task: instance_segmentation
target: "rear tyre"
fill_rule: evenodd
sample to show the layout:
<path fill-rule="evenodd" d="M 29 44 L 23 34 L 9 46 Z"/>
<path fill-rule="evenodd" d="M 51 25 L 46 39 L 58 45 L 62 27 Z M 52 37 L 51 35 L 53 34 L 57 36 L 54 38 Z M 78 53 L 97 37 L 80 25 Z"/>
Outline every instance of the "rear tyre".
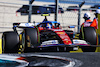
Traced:
<path fill-rule="evenodd" d="M 17 53 L 19 48 L 19 37 L 17 33 L 13 31 L 9 31 L 11 32 L 4 32 L 2 36 L 2 52 L 5 53 Z"/>
<path fill-rule="evenodd" d="M 39 46 L 39 39 L 40 39 L 38 35 L 39 35 L 37 29 L 35 28 L 27 28 L 25 29 L 24 30 L 24 31 L 22 35 L 22 52 L 29 52 L 36 51 L 32 48 Z"/>
<path fill-rule="evenodd" d="M 97 40 L 96 37 L 97 39 L 95 28 L 93 27 L 85 27 L 83 28 L 84 38 L 82 38 L 86 41 L 88 41 L 86 42 L 92 45 L 96 45 L 97 44 Z M 96 48 L 97 47 L 91 47 L 87 46 L 89 47 L 82 47 L 82 51 L 85 52 L 95 52 Z"/>

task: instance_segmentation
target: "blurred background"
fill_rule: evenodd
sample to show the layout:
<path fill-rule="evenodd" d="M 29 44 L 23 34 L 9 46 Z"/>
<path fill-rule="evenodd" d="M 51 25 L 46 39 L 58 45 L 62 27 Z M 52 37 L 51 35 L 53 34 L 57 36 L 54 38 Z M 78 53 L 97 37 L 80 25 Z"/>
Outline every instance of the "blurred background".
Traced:
<path fill-rule="evenodd" d="M 58 7 L 58 22 L 60 22 L 64 30 L 65 29 L 69 29 L 68 26 L 73 25 L 77 27 L 72 30 L 77 31 L 78 22 L 80 22 L 80 26 L 84 21 L 83 17 L 84 13 L 89 12 L 91 14 L 91 18 L 90 18 L 92 21 L 95 16 L 94 15 L 96 9 L 100 9 L 100 3 L 99 5 L 100 1 L 98 0 L 94 0 L 96 1 L 92 0 L 59 0 Z M 12 27 L 13 23 L 21 23 L 25 22 L 24 23 L 28 22 L 29 6 L 29 0 L 1 0 L 0 3 L 0 32 L 1 32 L 0 34 L 2 34 L 2 32 L 10 30 L 12 30 Z M 45 12 L 51 13 L 49 14 L 51 15 L 47 17 L 49 21 L 54 21 L 55 19 L 55 0 L 35 0 L 32 4 L 32 9 L 31 22 L 42 22 L 44 18 L 44 17 L 40 15 Z M 85 2 L 81 8 L 80 9 L 80 5 L 83 1 L 84 2 L 85 1 Z"/>

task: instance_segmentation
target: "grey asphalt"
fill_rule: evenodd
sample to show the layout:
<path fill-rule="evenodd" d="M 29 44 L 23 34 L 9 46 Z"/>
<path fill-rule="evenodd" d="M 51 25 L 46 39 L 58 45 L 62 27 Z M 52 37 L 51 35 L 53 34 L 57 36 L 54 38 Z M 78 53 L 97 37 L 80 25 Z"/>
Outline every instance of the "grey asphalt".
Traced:
<path fill-rule="evenodd" d="M 82 65 L 79 67 L 100 67 L 100 53 L 89 52 L 85 53 L 72 53 L 60 52 L 61 53 L 57 52 L 59 53 L 42 53 L 45 54 L 50 55 L 63 57 L 70 58 L 78 60 L 82 62 Z M 36 53 L 39 54 L 43 54 L 41 53 Z M 79 62 L 79 64 L 80 64 L 80 63 Z"/>
<path fill-rule="evenodd" d="M 55 56 L 56 56 L 64 58 L 66 58 L 71 61 L 74 61 L 76 65 L 73 67 L 100 67 L 100 53 L 98 52 L 88 52 L 80 53 L 76 53 L 62 52 L 36 52 L 34 53 L 28 53 L 22 54 L 18 54 L 16 55 L 23 56 L 28 56 L 41 55 Z"/>

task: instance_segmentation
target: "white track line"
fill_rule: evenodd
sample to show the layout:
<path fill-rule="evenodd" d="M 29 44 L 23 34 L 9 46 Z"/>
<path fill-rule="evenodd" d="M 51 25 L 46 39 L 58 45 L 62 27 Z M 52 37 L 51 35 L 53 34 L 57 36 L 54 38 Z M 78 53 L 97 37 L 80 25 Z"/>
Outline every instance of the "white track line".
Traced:
<path fill-rule="evenodd" d="M 63 60 L 68 61 L 70 62 L 69 65 L 63 66 L 66 67 L 74 67 L 75 66 L 75 62 L 67 60 L 66 58 L 62 58 L 62 57 L 55 56 L 43 55 L 35 55 L 33 56 L 43 57 L 52 58 L 56 59 L 54 58 Z"/>
<path fill-rule="evenodd" d="M 16 59 L 21 57 L 19 56 L 12 56 L 4 54 L 1 54 L 0 57 L 0 59 L 5 60 L 15 61 L 21 63 L 27 63 L 24 65 L 28 66 L 29 62 L 22 60 L 20 60 Z M 53 56 L 45 55 L 32 55 L 29 57 L 33 56 L 42 57 L 50 58 L 59 59 L 71 62 L 67 65 L 67 64 L 63 67 L 74 67 L 75 63 L 75 62 L 68 60 L 65 58 L 57 56 Z"/>

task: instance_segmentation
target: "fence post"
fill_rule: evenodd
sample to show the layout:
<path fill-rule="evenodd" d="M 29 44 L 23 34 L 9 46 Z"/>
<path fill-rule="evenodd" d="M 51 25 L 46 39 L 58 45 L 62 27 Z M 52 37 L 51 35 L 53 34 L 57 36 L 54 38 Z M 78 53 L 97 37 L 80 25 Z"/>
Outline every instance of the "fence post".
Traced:
<path fill-rule="evenodd" d="M 78 18 L 78 33 L 80 33 L 80 27 L 81 15 L 81 7 L 84 5 L 85 1 L 83 2 L 80 4 L 79 3 L 79 7 Z"/>
<path fill-rule="evenodd" d="M 55 6 L 56 4 L 55 9 L 55 21 L 58 21 L 58 8 L 59 0 L 55 0 Z"/>
<path fill-rule="evenodd" d="M 29 14 L 28 19 L 28 23 L 31 23 L 31 19 L 32 9 L 32 5 L 30 0 L 29 1 Z"/>
<path fill-rule="evenodd" d="M 34 0 L 29 0 L 29 12 L 28 19 L 28 23 L 31 23 L 31 19 L 32 9 L 32 2 L 33 4 Z"/>
<path fill-rule="evenodd" d="M 80 33 L 80 27 L 81 15 L 81 8 L 79 6 L 78 18 L 78 33 Z"/>

